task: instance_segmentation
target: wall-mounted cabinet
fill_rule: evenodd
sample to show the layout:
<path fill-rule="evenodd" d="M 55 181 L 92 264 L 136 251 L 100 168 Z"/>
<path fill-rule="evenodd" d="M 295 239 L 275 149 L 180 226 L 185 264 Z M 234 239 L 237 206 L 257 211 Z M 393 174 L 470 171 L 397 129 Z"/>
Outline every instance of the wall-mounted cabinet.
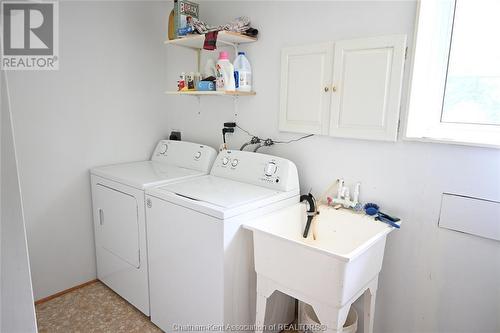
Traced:
<path fill-rule="evenodd" d="M 327 135 L 338 137 L 392 141 L 396 141 L 399 119 L 400 103 L 406 46 L 406 36 L 395 35 L 379 37 L 348 40 L 286 48 L 282 50 L 280 106 L 280 130 L 286 131 Z"/>
<path fill-rule="evenodd" d="M 310 133 L 315 134 L 328 134 L 330 105 L 330 95 L 327 93 L 332 81 L 331 75 L 332 71 L 333 47 L 332 43 L 317 44 L 287 48 L 282 51 L 281 66 L 280 118 L 280 130 L 285 131 Z"/>

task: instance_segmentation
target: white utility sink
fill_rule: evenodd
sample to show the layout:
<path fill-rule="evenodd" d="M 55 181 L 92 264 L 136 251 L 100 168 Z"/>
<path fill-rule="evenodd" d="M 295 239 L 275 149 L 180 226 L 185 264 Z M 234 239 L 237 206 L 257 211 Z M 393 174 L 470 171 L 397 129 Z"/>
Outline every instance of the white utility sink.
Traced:
<path fill-rule="evenodd" d="M 307 240 L 302 237 L 306 222 L 305 204 L 297 204 L 253 221 L 244 227 L 253 231 L 255 267 L 257 275 L 257 303 L 256 332 L 260 332 L 264 321 L 266 302 L 273 292 L 278 290 L 311 305 L 314 309 L 322 325 L 326 326 L 328 332 L 340 332 L 345 321 L 351 304 L 364 293 L 365 295 L 364 332 L 373 332 L 373 317 L 378 277 L 382 264 L 386 239 L 387 235 L 393 228 L 368 216 L 343 209 L 337 210 L 327 206 L 319 206 L 320 214 L 314 218 Z"/>

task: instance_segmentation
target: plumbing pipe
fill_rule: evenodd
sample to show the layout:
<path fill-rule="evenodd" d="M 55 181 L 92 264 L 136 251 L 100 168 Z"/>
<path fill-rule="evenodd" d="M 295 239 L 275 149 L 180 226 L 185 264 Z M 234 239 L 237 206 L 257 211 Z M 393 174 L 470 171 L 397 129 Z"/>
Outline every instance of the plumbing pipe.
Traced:
<path fill-rule="evenodd" d="M 255 147 L 256 148 L 252 151 L 255 152 L 259 151 L 258 150 L 264 146 L 264 144 L 260 143 Z"/>

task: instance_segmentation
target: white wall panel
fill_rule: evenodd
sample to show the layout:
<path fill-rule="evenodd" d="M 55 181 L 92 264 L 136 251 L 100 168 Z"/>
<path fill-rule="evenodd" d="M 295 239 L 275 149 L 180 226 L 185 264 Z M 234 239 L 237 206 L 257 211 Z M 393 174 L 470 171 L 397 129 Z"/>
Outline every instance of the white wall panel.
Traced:
<path fill-rule="evenodd" d="M 500 202 L 446 193 L 443 193 L 439 223 L 440 227 L 449 229 L 495 240 L 500 240 Z"/>

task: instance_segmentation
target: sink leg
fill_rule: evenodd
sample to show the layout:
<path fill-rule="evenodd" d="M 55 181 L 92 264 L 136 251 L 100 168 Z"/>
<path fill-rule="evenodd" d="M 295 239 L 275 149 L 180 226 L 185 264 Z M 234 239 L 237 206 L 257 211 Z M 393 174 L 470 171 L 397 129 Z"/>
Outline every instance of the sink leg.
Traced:
<path fill-rule="evenodd" d="M 377 289 L 372 287 L 367 289 L 364 293 L 364 316 L 363 320 L 364 324 L 364 333 L 373 333 L 374 320 L 374 316 L 376 296 L 376 291 Z"/>
<path fill-rule="evenodd" d="M 264 331 L 264 324 L 266 309 L 267 301 L 267 297 L 266 297 L 261 294 L 257 293 L 256 306 L 256 322 L 255 333 L 263 333 Z"/>
<path fill-rule="evenodd" d="M 317 316 L 320 321 L 321 325 L 325 325 L 326 329 L 323 331 L 328 333 L 341 332 L 344 324 L 347 318 L 348 313 L 350 306 L 350 304 L 341 308 L 337 308 L 317 303 L 312 305 Z"/>

